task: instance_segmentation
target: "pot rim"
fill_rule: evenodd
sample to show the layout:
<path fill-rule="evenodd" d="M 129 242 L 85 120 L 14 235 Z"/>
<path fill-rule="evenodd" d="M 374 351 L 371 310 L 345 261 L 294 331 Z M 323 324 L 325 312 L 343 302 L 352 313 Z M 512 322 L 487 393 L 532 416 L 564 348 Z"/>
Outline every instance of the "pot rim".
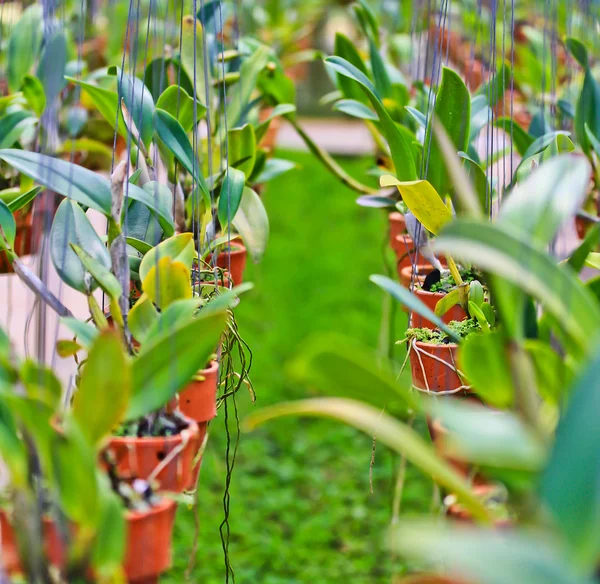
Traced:
<path fill-rule="evenodd" d="M 202 375 L 207 376 L 213 373 L 218 371 L 219 363 L 216 359 L 212 359 L 208 367 L 199 371 L 194 376 L 191 381 L 205 381 L 203 380 L 197 379 L 197 377 Z"/>
<path fill-rule="evenodd" d="M 237 239 L 232 239 L 227 243 L 222 245 L 228 245 L 230 248 L 230 250 L 223 249 L 219 254 L 219 256 L 228 254 L 231 255 L 239 255 L 247 253 L 246 248 L 242 242 Z"/>
<path fill-rule="evenodd" d="M 456 343 L 446 343 L 442 344 L 413 340 L 418 346 L 422 347 L 431 348 L 429 347 L 436 348 L 440 348 L 448 350 L 456 350 L 460 344 Z"/>
<path fill-rule="evenodd" d="M 190 440 L 194 437 L 199 435 L 199 427 L 196 421 L 188 417 L 184 417 L 189 426 L 177 434 L 169 436 L 148 436 L 144 437 L 124 436 L 111 436 L 107 445 L 107 449 L 114 445 L 148 444 L 154 444 L 162 446 L 170 444 L 175 445 L 183 440 L 182 433 L 187 430 L 191 430 Z"/>

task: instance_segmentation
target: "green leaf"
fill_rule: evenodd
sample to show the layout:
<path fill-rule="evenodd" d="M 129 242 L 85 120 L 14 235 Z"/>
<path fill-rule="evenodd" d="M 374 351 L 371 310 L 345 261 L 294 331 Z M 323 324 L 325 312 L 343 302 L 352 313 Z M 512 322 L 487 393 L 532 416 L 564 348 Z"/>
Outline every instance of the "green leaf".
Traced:
<path fill-rule="evenodd" d="M 153 249 L 153 246 L 144 241 L 131 237 L 126 237 L 126 243 L 135 249 L 142 254 L 146 254 Z"/>
<path fill-rule="evenodd" d="M 363 73 L 347 61 L 338 57 L 328 57 L 325 61 L 326 65 L 335 71 L 358 83 L 367 96 L 378 115 L 383 133 L 388 143 L 398 179 L 402 181 L 412 181 L 418 178 L 414 160 L 411 148 L 400 132 L 382 103 L 373 84 Z"/>
<path fill-rule="evenodd" d="M 135 340 L 142 344 L 144 343 L 150 331 L 159 318 L 159 314 L 147 294 L 143 293 L 138 299 L 131 309 L 128 315 L 128 325 Z"/>
<path fill-rule="evenodd" d="M 235 217 L 241 202 L 242 194 L 244 190 L 246 178 L 244 172 L 234 167 L 229 167 L 225 170 L 226 174 L 222 184 L 218 202 L 218 219 L 223 231 Z"/>
<path fill-rule="evenodd" d="M 456 150 L 466 152 L 468 147 L 470 124 L 470 113 L 471 101 L 468 89 L 458 74 L 450 69 L 443 67 L 442 78 L 433 110 L 433 116 L 444 128 Z M 438 141 L 433 139 L 431 124 L 426 135 L 425 144 L 431 143 L 427 178 L 438 193 L 443 196 L 450 192 L 452 185 L 446 167 L 443 154 Z"/>
<path fill-rule="evenodd" d="M 566 47 L 576 60 L 583 69 L 587 69 L 589 65 L 589 61 L 588 52 L 584 44 L 580 41 L 572 37 L 568 37 L 565 43 Z"/>
<path fill-rule="evenodd" d="M 204 33 L 202 24 L 191 15 L 187 15 L 183 17 L 181 25 L 181 40 L 180 57 L 181 65 L 191 84 L 195 85 L 196 91 L 196 98 L 206 105 L 211 104 L 211 71 L 210 66 L 211 58 L 210 56 L 205 59 L 205 45 L 208 49 L 209 43 L 204 38 Z M 207 94 L 206 77 L 208 77 L 209 86 L 208 87 L 208 103 L 207 100 Z M 209 64 L 208 72 L 205 69 L 205 62 Z"/>
<path fill-rule="evenodd" d="M 269 220 L 263 202 L 256 192 L 248 187 L 245 186 L 238 211 L 232 221 L 233 226 L 242 238 L 250 255 L 256 263 L 262 258 L 269 238 Z"/>
<path fill-rule="evenodd" d="M 480 165 L 465 154 L 460 152 L 459 155 L 462 160 L 465 171 L 472 183 L 476 193 L 479 199 L 480 205 L 485 215 L 488 216 L 491 196 L 491 188 L 489 185 L 486 173 Z M 457 208 L 462 211 L 463 207 L 460 201 L 457 200 Z"/>
<path fill-rule="evenodd" d="M 253 184 L 257 184 L 261 185 L 272 180 L 297 167 L 294 162 L 288 160 L 276 158 L 270 158 L 266 160 L 264 167 L 258 176 L 252 179 Z"/>
<path fill-rule="evenodd" d="M 360 119 L 377 121 L 379 119 L 376 113 L 366 105 L 357 100 L 349 99 L 343 99 L 336 102 L 333 109 L 344 113 L 352 117 Z"/>
<path fill-rule="evenodd" d="M 461 339 L 453 331 L 446 326 L 441 319 L 413 294 L 407 289 L 388 277 L 380 275 L 371 275 L 369 279 L 378 286 L 412 311 L 416 312 L 423 317 L 433 323 L 437 327 L 458 343 Z"/>
<path fill-rule="evenodd" d="M 196 257 L 192 233 L 183 233 L 171 237 L 165 240 L 145 254 L 139 269 L 140 279 L 144 281 L 152 268 L 157 264 L 159 260 L 167 257 L 174 261 L 181 262 L 189 270 L 191 270 L 193 259 Z"/>
<path fill-rule="evenodd" d="M 590 153 L 590 143 L 584 126 L 588 125 L 594 136 L 600 136 L 600 86 L 593 76 L 589 67 L 586 67 L 584 79 L 582 87 L 576 107 L 575 122 L 575 132 L 579 143 L 586 154 Z"/>
<path fill-rule="evenodd" d="M 591 167 L 586 157 L 576 154 L 562 154 L 547 161 L 532 173 L 524 182 L 518 184 L 503 202 L 498 217 L 498 223 L 516 228 L 541 247 L 547 246 L 555 235 L 560 227 L 578 211 L 586 198 L 591 174 Z"/>
<path fill-rule="evenodd" d="M 411 116 L 414 119 L 418 126 L 424 129 L 427 127 L 427 119 L 425 114 L 414 108 L 410 106 L 406 106 L 405 109 Z"/>
<path fill-rule="evenodd" d="M 369 49 L 371 64 L 371 68 L 373 75 L 374 83 L 378 93 L 383 98 L 390 98 L 392 93 L 392 84 L 383 59 L 373 39 L 369 39 Z"/>
<path fill-rule="evenodd" d="M 119 336 L 115 331 L 107 330 L 99 336 L 90 350 L 73 399 L 73 416 L 90 444 L 95 447 L 120 423 L 126 411 L 129 397 L 131 378 L 131 367 Z"/>
<path fill-rule="evenodd" d="M 210 357 L 214 353 L 226 323 L 226 314 L 220 311 L 203 317 L 201 313 L 195 320 L 178 327 L 173 327 L 171 333 L 144 347 L 144 351 L 133 360 L 131 396 L 125 420 L 135 420 L 162 407 L 179 391 L 188 383 L 197 372 L 205 367 Z"/>
<path fill-rule="evenodd" d="M 320 398 L 284 403 L 257 411 L 246 419 L 246 426 L 253 428 L 268 421 L 285 416 L 305 415 L 335 419 L 357 428 L 371 437 L 375 436 L 378 442 L 405 456 L 407 460 L 426 474 L 432 476 L 435 481 L 453 492 L 479 517 L 488 518 L 488 512 L 472 493 L 469 485 L 446 462 L 439 458 L 431 446 L 424 442 L 416 431 L 377 408 L 350 399 L 334 398 Z"/>
<path fill-rule="evenodd" d="M 0 147 L 5 148 L 13 146 L 20 138 L 23 131 L 31 124 L 35 123 L 36 121 L 29 112 L 22 110 L 17 110 L 3 116 L 0 120 Z"/>
<path fill-rule="evenodd" d="M 117 130 L 120 136 L 127 140 L 128 132 L 120 107 L 118 93 L 102 87 L 71 77 L 67 76 L 66 79 L 82 88 L 90 97 L 99 112 L 113 129 L 117 121 Z"/>
<path fill-rule="evenodd" d="M 76 253 L 71 249 L 70 244 L 75 244 L 81 248 L 85 248 L 88 254 L 106 270 L 110 270 L 111 264 L 110 255 L 105 245 L 97 234 L 86 215 L 78 204 L 66 198 L 59 206 L 54 219 L 50 235 L 50 255 L 55 268 L 59 276 L 66 284 L 82 293 L 88 293 L 96 287 L 97 283 L 87 271 Z"/>
<path fill-rule="evenodd" d="M 296 112 L 296 106 L 289 103 L 282 103 L 274 107 L 267 119 L 261 122 L 255 129 L 256 144 L 259 144 L 266 134 L 272 120 L 277 117 L 288 116 Z"/>
<path fill-rule="evenodd" d="M 493 407 L 504 408 L 509 408 L 513 404 L 514 392 L 510 364 L 507 359 L 505 348 L 505 335 L 499 331 L 493 331 L 488 334 L 476 334 L 467 336 L 462 342 L 459 349 L 458 358 L 461 370 L 477 394 L 486 403 Z"/>
<path fill-rule="evenodd" d="M 524 347 L 528 355 L 530 356 L 534 366 L 536 375 L 536 385 L 538 392 L 544 400 L 556 405 L 562 405 L 567 394 L 571 386 L 573 378 L 573 367 L 572 363 L 562 358 L 549 344 L 544 341 L 535 339 L 526 339 L 524 343 Z"/>
<path fill-rule="evenodd" d="M 166 111 L 156 108 L 154 115 L 154 125 L 158 136 L 190 175 L 197 180 L 200 187 L 205 196 L 210 197 L 207 185 L 198 164 L 197 158 L 186 134 L 180 123 L 171 115 Z"/>
<path fill-rule="evenodd" d="M 487 82 L 481 85 L 477 91 L 477 95 L 485 97 L 487 105 L 492 108 L 496 107 L 499 101 L 504 97 L 507 90 L 510 89 L 511 83 L 511 69 L 507 64 L 502 63 L 499 68 Z"/>
<path fill-rule="evenodd" d="M 65 71 L 67 59 L 67 43 L 65 35 L 62 29 L 58 28 L 49 38 L 45 39 L 44 46 L 37 70 L 37 76 L 41 82 L 45 95 L 45 100 L 48 106 L 54 104 L 60 93 L 64 88 L 66 84 L 65 75 Z"/>
<path fill-rule="evenodd" d="M 21 150 L 3 149 L 0 153 L 0 158 L 19 171 L 47 188 L 104 214 L 110 217 L 111 201 L 110 185 L 108 181 L 92 171 L 65 161 L 41 154 Z"/>
<path fill-rule="evenodd" d="M 194 112 L 194 99 L 181 86 L 173 85 L 166 88 L 157 100 L 156 107 L 165 111 L 178 120 L 183 129 L 186 133 L 190 132 L 195 122 L 196 123 L 204 117 L 206 113 L 206 108 L 200 101 L 196 100 L 195 115 Z"/>
<path fill-rule="evenodd" d="M 20 88 L 24 77 L 30 72 L 38 56 L 43 36 L 43 7 L 38 4 L 32 4 L 23 13 L 19 21 L 12 29 L 8 42 L 6 61 L 9 90 L 14 93 Z"/>
<path fill-rule="evenodd" d="M 367 68 L 365 64 L 353 43 L 348 37 L 343 34 L 338 32 L 335 37 L 334 54 L 348 62 L 364 75 L 368 76 Z M 368 103 L 368 99 L 363 91 L 344 75 L 338 73 L 336 76 L 337 84 L 343 96 L 347 99 L 355 100 L 364 103 Z"/>
<path fill-rule="evenodd" d="M 574 384 L 568 406 L 561 418 L 556 433 L 556 439 L 549 463 L 543 475 L 540 491 L 542 497 L 564 535 L 570 548 L 572 557 L 582 569 L 594 571 L 600 549 L 600 505 L 597 495 L 600 488 L 600 478 L 597 471 L 600 460 L 600 428 L 595 415 L 600 407 L 599 375 L 600 369 L 600 358 L 596 351 L 593 359 L 578 376 Z"/>
<path fill-rule="evenodd" d="M 398 403 L 402 405 L 403 413 L 418 408 L 419 396 L 409 390 L 412 384 L 409 370 L 405 368 L 399 375 L 391 367 L 391 363 L 380 359 L 374 351 L 346 337 L 334 333 L 322 334 L 304 346 L 290 368 L 290 373 L 301 382 L 316 386 L 323 392 L 333 397 L 345 397 L 362 401 L 379 408 L 389 408 L 391 404 Z"/>
<path fill-rule="evenodd" d="M 432 245 L 434 252 L 450 254 L 493 274 L 501 277 L 515 285 L 538 300 L 548 312 L 553 315 L 584 354 L 591 350 L 590 340 L 596 338 L 600 325 L 600 309 L 591 294 L 583 287 L 574 273 L 565 266 L 559 267 L 549 255 L 533 246 L 529 242 L 529 235 L 504 231 L 500 226 L 463 220 L 459 220 L 448 224 Z"/>
<path fill-rule="evenodd" d="M 95 573 L 99 575 L 101 581 L 117 581 L 121 572 L 126 543 L 126 525 L 121 498 L 108 485 L 101 490 L 102 504 L 101 519 L 98 524 L 96 537 L 94 543 L 92 561 Z"/>
<path fill-rule="evenodd" d="M 5 240 L 12 249 L 16 236 L 16 223 L 12 212 L 8 206 L 0 199 L 0 228 L 3 230 L 0 233 L 0 249 L 5 249 Z"/>
<path fill-rule="evenodd" d="M 229 166 L 237 168 L 246 174 L 247 177 L 251 176 L 256 160 L 256 138 L 253 126 L 250 123 L 243 126 L 228 131 L 228 154 Z"/>
<path fill-rule="evenodd" d="M 434 313 L 439 317 L 441 317 L 449 311 L 453 307 L 461 302 L 461 292 L 459 288 L 455 288 L 443 296 L 437 303 L 435 307 Z"/>
<path fill-rule="evenodd" d="M 264 45 L 260 45 L 248 58 L 244 59 L 240 68 L 240 80 L 228 93 L 228 102 L 226 110 L 227 123 L 230 128 L 234 128 L 243 122 L 242 117 L 250 101 L 251 95 L 255 88 L 259 74 L 267 64 L 271 50 L 270 48 Z"/>
<path fill-rule="evenodd" d="M 25 389 L 27 396 L 33 400 L 38 401 L 47 405 L 54 410 L 58 408 L 62 395 L 62 390 L 60 382 L 52 370 L 39 363 L 30 360 L 26 360 L 21 367 L 20 373 L 20 377 Z"/>
<path fill-rule="evenodd" d="M 401 182 L 389 175 L 381 176 L 380 183 L 382 187 L 397 186 L 404 202 L 420 223 L 429 231 L 434 234 L 438 234 L 440 230 L 447 222 L 452 220 L 452 214 L 432 185 L 427 180 L 420 180 L 408 182 Z"/>
<path fill-rule="evenodd" d="M 157 342 L 161 338 L 170 335 L 173 329 L 184 325 L 192 320 L 200 306 L 204 303 L 204 299 L 198 295 L 192 298 L 180 299 L 173 302 L 155 319 L 150 323 L 150 327 L 145 331 L 145 337 L 144 342 L 149 343 Z M 215 301 L 211 300 L 207 306 L 203 307 L 203 313 L 207 310 L 209 306 L 212 308 Z M 229 302 L 221 307 L 220 311 L 229 307 Z M 221 294 L 218 299 L 225 295 Z"/>
<path fill-rule="evenodd" d="M 514 584 L 518 582 L 530 584 L 593 584 L 594 579 L 579 575 L 566 561 L 563 550 L 544 533 L 510 531 L 499 529 L 494 531 L 431 520 L 426 522 L 405 520 L 391 536 L 394 550 L 414 560 L 441 563 L 450 573 L 480 584 Z"/>
<path fill-rule="evenodd" d="M 142 140 L 148 149 L 153 137 L 155 121 L 154 120 L 155 106 L 151 93 L 141 80 L 136 77 L 121 72 L 119 68 L 115 69 L 117 81 L 120 108 L 121 99 L 123 99 L 134 124 L 140 133 Z M 110 124 L 114 127 L 114 121 Z"/>
<path fill-rule="evenodd" d="M 142 281 L 142 287 L 144 292 L 160 310 L 164 310 L 172 303 L 177 300 L 190 298 L 192 295 L 191 280 L 191 274 L 189 268 L 183 263 L 179 261 L 175 261 L 170 257 L 162 257 L 156 264 L 152 266 L 145 277 Z"/>
<path fill-rule="evenodd" d="M 144 184 L 143 189 L 130 183 L 126 188 L 126 195 L 129 199 L 141 203 L 153 213 L 164 235 L 168 237 L 173 235 L 174 231 L 174 225 L 172 211 L 172 194 L 167 186 L 154 181 L 151 181 Z M 159 239 L 162 234 L 153 222 L 146 215 L 144 226 L 145 224 L 144 235 Z M 126 213 L 133 211 L 131 206 Z M 128 226 L 132 224 L 127 222 Z M 132 233 L 136 232 L 132 229 Z"/>
<path fill-rule="evenodd" d="M 44 111 L 46 106 L 46 97 L 42 83 L 38 78 L 30 75 L 25 75 L 21 89 L 23 94 L 29 106 L 39 118 Z"/>
<path fill-rule="evenodd" d="M 95 259 L 78 245 L 71 243 L 70 246 L 77 255 L 85 268 L 111 300 L 118 302 L 122 292 L 121 285 L 115 276 L 111 273 L 110 269 L 106 268 L 103 264 Z"/>
<path fill-rule="evenodd" d="M 518 153 L 523 157 L 525 153 L 533 143 L 535 139 L 510 118 L 504 117 L 496 120 L 494 125 L 502 130 L 512 137 L 513 143 Z"/>

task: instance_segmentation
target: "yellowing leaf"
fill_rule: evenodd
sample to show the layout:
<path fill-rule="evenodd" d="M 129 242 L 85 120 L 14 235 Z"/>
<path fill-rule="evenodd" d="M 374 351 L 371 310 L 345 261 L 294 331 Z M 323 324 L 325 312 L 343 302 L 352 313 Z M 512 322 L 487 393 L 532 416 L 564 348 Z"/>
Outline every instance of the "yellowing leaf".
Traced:
<path fill-rule="evenodd" d="M 153 266 L 149 271 L 143 282 L 143 291 L 157 307 L 163 310 L 176 300 L 184 299 L 192 297 L 192 289 L 190 279 L 190 270 L 183 262 L 175 261 L 170 257 L 164 257 L 158 261 L 158 264 Z"/>
<path fill-rule="evenodd" d="M 424 180 L 405 182 L 401 182 L 389 175 L 383 175 L 380 180 L 381 187 L 397 186 L 404 202 L 420 223 L 430 232 L 437 235 L 443 226 L 452 219 L 452 213 L 446 206 L 435 189 L 428 181 Z"/>

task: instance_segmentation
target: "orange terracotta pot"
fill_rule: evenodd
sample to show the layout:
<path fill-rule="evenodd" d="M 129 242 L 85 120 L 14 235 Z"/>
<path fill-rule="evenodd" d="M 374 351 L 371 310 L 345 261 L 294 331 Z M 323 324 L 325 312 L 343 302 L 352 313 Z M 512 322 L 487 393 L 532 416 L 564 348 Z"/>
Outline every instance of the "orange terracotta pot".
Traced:
<path fill-rule="evenodd" d="M 181 492 L 191 488 L 194 481 L 194 462 L 204 436 L 200 434 L 200 430 L 196 422 L 190 419 L 190 426 L 178 435 L 163 437 L 112 437 L 106 449 L 114 457 L 117 472 L 121 478 L 127 481 L 138 479 L 148 480 L 162 462 L 169 458 L 169 462 L 159 471 L 155 478 L 159 485 L 159 490 L 175 492 Z"/>
<path fill-rule="evenodd" d="M 412 283 L 416 287 L 422 285 L 425 280 L 426 276 L 430 273 L 433 268 L 430 264 L 421 264 L 414 267 L 412 265 L 404 267 L 400 272 L 400 283 L 406 288 L 410 288 Z"/>
<path fill-rule="evenodd" d="M 397 237 L 406 233 L 406 225 L 404 217 L 400 212 L 396 211 L 389 213 L 388 220 L 389 227 L 390 245 L 391 249 L 395 249 Z"/>
<path fill-rule="evenodd" d="M 584 239 L 588 229 L 592 224 L 583 217 L 575 216 L 575 223 L 577 234 L 580 239 Z"/>
<path fill-rule="evenodd" d="M 414 292 L 418 299 L 434 312 L 437 304 L 446 294 L 438 292 L 429 292 L 417 287 Z M 448 323 L 452 321 L 461 321 L 467 318 L 467 314 L 460 305 L 455 305 L 441 317 L 444 323 Z M 413 311 L 411 319 L 411 327 L 416 328 L 427 328 L 433 330 L 437 328 L 432 322 Z"/>
<path fill-rule="evenodd" d="M 413 385 L 419 390 L 434 392 L 459 392 L 459 388 L 464 385 L 457 372 L 457 344 L 446 344 L 442 345 L 417 341 L 413 341 L 410 347 L 410 360 Z"/>
<path fill-rule="evenodd" d="M 199 372 L 195 379 L 191 381 L 183 391 L 179 395 L 179 410 L 187 417 L 194 420 L 198 423 L 208 422 L 216 416 L 217 412 L 216 402 L 218 383 L 218 370 L 219 366 L 217 361 L 213 361 L 208 368 Z"/>
<path fill-rule="evenodd" d="M 10 574 L 22 573 L 22 567 L 15 535 L 13 527 L 5 511 L 0 511 L 1 547 L 0 563 L 5 571 Z M 66 552 L 64 543 L 59 533 L 53 520 L 48 517 L 43 517 L 42 522 L 42 527 L 44 543 L 44 550 L 47 558 L 51 565 L 59 567 L 64 567 L 66 562 Z"/>
<path fill-rule="evenodd" d="M 130 584 L 153 584 L 158 582 L 158 576 L 170 568 L 172 561 L 172 551 L 171 542 L 176 510 L 176 505 L 174 501 L 165 498 L 160 504 L 145 512 L 128 511 L 126 515 L 127 533 L 127 543 L 124 568 L 127 579 Z"/>
<path fill-rule="evenodd" d="M 407 234 L 403 234 L 396 237 L 392 247 L 396 255 L 397 263 L 397 269 L 399 276 L 403 268 L 414 265 L 430 265 L 420 253 L 416 251 L 412 238 Z"/>
<path fill-rule="evenodd" d="M 247 256 L 247 250 L 243 244 L 234 241 L 230 243 L 231 251 L 223 251 L 217 256 L 216 265 L 224 270 L 228 270 L 234 285 L 240 285 L 243 281 L 243 274 L 246 266 Z"/>
<path fill-rule="evenodd" d="M 454 469 L 457 473 L 464 477 L 468 477 L 470 468 L 468 464 L 465 462 L 448 455 L 446 446 L 448 435 L 448 431 L 439 420 L 428 420 L 428 427 L 432 441 L 439 455 L 447 461 Z"/>
<path fill-rule="evenodd" d="M 400 580 L 399 584 L 466 584 L 465 580 L 461 580 L 450 578 L 445 576 L 432 574 L 419 574 L 415 575 L 409 576 Z"/>

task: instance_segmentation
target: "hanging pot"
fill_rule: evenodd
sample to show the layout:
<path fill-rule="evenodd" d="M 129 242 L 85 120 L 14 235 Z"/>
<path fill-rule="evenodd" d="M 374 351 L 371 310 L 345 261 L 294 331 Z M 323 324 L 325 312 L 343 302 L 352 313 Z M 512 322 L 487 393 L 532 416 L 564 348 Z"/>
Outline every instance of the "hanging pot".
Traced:
<path fill-rule="evenodd" d="M 186 417 L 195 420 L 198 424 L 208 422 L 216 416 L 217 412 L 216 402 L 218 383 L 218 361 L 213 361 L 208 368 L 201 371 L 198 374 L 186 387 L 179 395 L 179 409 Z"/>
<path fill-rule="evenodd" d="M 437 303 L 447 294 L 440 292 L 429 292 L 417 287 L 414 292 L 418 299 L 422 302 L 434 313 Z M 461 321 L 467 318 L 467 314 L 461 306 L 459 304 L 455 305 L 440 318 L 446 324 L 452 321 Z M 413 311 L 411 318 L 410 326 L 414 328 L 427 328 L 433 330 L 438 327 L 427 319 Z"/>
<path fill-rule="evenodd" d="M 443 392 L 459 393 L 465 384 L 462 380 L 457 370 L 457 351 L 458 345 L 453 343 L 447 344 L 436 344 L 413 340 L 409 346 L 412 381 L 414 387 L 420 390 L 438 393 Z"/>
<path fill-rule="evenodd" d="M 176 511 L 176 505 L 174 501 L 165 498 L 159 504 L 147 511 L 130 511 L 126 512 L 127 540 L 124 568 L 127 579 L 130 584 L 157 584 L 159 575 L 171 568 L 172 558 L 172 535 Z"/>
<path fill-rule="evenodd" d="M 234 285 L 240 285 L 243 281 L 243 274 L 246 266 L 247 256 L 247 250 L 243 244 L 235 241 L 229 243 L 230 249 L 222 251 L 217 257 L 216 263 L 217 267 L 227 270 L 231 276 Z"/>
<path fill-rule="evenodd" d="M 196 457 L 205 434 L 206 427 L 202 433 L 197 423 L 190 419 L 188 427 L 178 434 L 172 436 L 158 437 L 111 437 L 106 449 L 114 459 L 117 472 L 121 478 L 127 481 L 138 479 L 150 480 L 154 479 L 158 482 L 160 491 L 182 492 L 193 487 L 194 483 L 194 468 L 197 463 Z"/>

